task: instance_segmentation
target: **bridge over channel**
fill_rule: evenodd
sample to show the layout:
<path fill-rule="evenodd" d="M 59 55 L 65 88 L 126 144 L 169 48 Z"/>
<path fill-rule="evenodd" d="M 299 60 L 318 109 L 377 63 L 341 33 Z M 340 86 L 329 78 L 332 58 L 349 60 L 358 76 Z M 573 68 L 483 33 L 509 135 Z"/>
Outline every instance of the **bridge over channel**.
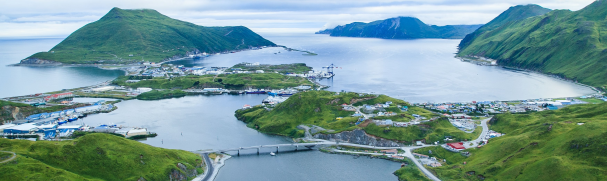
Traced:
<path fill-rule="evenodd" d="M 310 149 L 319 145 L 335 145 L 339 144 L 335 142 L 330 142 L 326 142 L 304 143 L 279 144 L 269 145 L 252 146 L 246 147 L 233 148 L 229 149 L 212 150 L 198 151 L 194 151 L 194 153 L 202 154 L 209 153 L 214 153 L 218 152 L 220 153 L 224 153 L 232 151 L 236 151 L 238 156 L 239 154 L 240 156 L 240 151 L 243 150 L 251 150 L 256 149 L 258 154 L 260 153 L 260 149 L 263 148 L 276 148 L 276 152 L 278 152 L 280 147 L 294 147 L 296 152 L 300 147 L 304 147 Z"/>

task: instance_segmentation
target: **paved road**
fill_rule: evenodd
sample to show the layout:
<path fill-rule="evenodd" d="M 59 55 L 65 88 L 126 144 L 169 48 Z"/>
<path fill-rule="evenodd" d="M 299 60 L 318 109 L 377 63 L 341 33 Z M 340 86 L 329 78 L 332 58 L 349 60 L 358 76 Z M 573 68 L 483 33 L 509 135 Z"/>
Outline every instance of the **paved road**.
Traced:
<path fill-rule="evenodd" d="M 436 145 L 425 145 L 419 146 L 399 147 L 379 147 L 366 145 L 362 145 L 349 143 L 340 143 L 337 145 L 342 145 L 358 147 L 366 148 L 379 149 L 400 149 L 405 151 L 405 152 L 404 156 L 407 157 L 413 161 L 420 170 L 423 173 L 430 179 L 436 181 L 440 181 L 440 179 L 434 175 L 433 174 L 433 173 L 428 170 L 412 155 L 412 150 L 425 147 L 438 146 Z M 331 142 L 325 140 L 319 139 L 314 139 L 314 141 Z"/>
<path fill-rule="evenodd" d="M 488 133 L 489 129 L 487 123 L 493 117 L 490 117 L 483 120 L 481 120 L 482 131 L 478 138 L 474 140 L 466 142 L 464 142 L 464 146 L 466 149 L 471 148 L 478 146 L 478 142 L 482 141 L 486 136 Z M 474 145 L 470 146 L 470 144 L 471 143 Z"/>
<path fill-rule="evenodd" d="M 205 154 L 202 154 L 208 169 L 207 170 L 204 177 L 203 176 L 202 181 L 208 181 L 212 180 L 211 177 L 213 175 L 214 171 L 213 163 L 210 159 L 208 155 L 208 153 L 203 153 Z"/>
<path fill-rule="evenodd" d="M 412 151 L 413 150 L 419 148 L 431 146 L 435 146 L 433 145 L 423 145 L 425 146 L 413 147 L 402 147 L 401 149 L 405 151 L 405 156 L 411 159 L 420 170 L 423 174 L 424 174 L 430 179 L 436 181 L 440 181 L 440 179 L 434 175 L 433 174 L 433 173 L 428 170 L 413 156 Z"/>
<path fill-rule="evenodd" d="M 13 152 L 5 151 L 0 151 L 1 152 L 10 153 L 14 155 L 10 158 L 6 160 L 0 162 L 0 164 L 3 163 L 5 163 L 11 161 L 15 159 L 17 155 Z"/>

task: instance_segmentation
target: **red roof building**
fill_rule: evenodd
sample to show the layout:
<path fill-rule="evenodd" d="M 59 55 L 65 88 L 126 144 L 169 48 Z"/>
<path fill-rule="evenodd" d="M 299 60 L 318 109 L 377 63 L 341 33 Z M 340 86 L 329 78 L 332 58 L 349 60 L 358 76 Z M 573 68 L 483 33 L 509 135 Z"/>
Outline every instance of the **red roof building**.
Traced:
<path fill-rule="evenodd" d="M 454 149 L 460 150 L 461 149 L 465 149 L 465 147 L 464 147 L 462 142 L 459 142 L 455 143 L 448 143 L 446 144 Z"/>
<path fill-rule="evenodd" d="M 74 97 L 73 94 L 74 93 L 68 92 L 64 93 L 55 94 L 48 96 L 44 97 L 44 100 L 47 101 L 55 99 L 60 99 L 70 97 Z"/>

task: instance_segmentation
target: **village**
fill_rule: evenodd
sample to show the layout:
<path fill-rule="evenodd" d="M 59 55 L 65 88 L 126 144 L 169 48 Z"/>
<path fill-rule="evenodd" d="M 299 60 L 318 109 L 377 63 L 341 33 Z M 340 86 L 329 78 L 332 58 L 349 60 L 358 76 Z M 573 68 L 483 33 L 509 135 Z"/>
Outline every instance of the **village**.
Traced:
<path fill-rule="evenodd" d="M 438 113 L 482 115 L 506 113 L 520 113 L 549 110 L 556 110 L 569 105 L 593 103 L 598 103 L 607 101 L 607 96 L 600 94 L 592 94 L 592 95 L 576 97 L 559 98 L 551 99 L 552 98 L 542 99 L 516 100 L 512 101 L 481 101 L 446 103 L 414 103 L 413 105 L 421 107 Z"/>
<path fill-rule="evenodd" d="M 109 112 L 115 109 L 114 102 L 99 101 L 86 104 L 81 104 L 71 101 L 75 98 L 82 97 L 102 97 L 123 99 L 127 100 L 144 93 L 152 91 L 154 89 L 143 87 L 131 88 L 127 86 L 114 85 L 110 80 L 99 84 L 47 93 L 42 93 L 4 98 L 1 100 L 26 104 L 39 108 L 49 108 L 55 106 L 64 106 L 73 108 L 50 112 L 40 113 L 27 116 L 24 120 L 4 121 L 0 128 L 0 135 L 4 137 L 40 139 L 47 140 L 70 137 L 76 131 L 115 133 L 126 137 L 144 135 L 153 135 L 144 128 L 132 127 L 132 128 L 108 124 L 94 127 L 81 123 L 73 122 L 90 114 Z M 238 64 L 249 68 L 209 67 L 191 67 L 177 66 L 170 64 L 158 64 L 146 62 L 140 65 L 124 68 L 126 75 L 134 78 L 125 81 L 129 83 L 134 83 L 144 80 L 158 78 L 170 79 L 175 77 L 229 74 L 262 74 L 269 72 L 255 69 L 267 69 L 270 65 L 255 63 L 244 63 Z M 283 101 L 295 93 L 312 89 L 308 84 L 286 89 L 272 90 L 257 89 L 253 90 L 230 90 L 218 88 L 189 89 L 184 91 L 193 94 L 221 94 L 225 93 L 244 94 L 269 94 L 268 98 L 263 100 L 262 104 L 274 105 Z M 308 78 L 309 80 L 322 77 L 333 76 L 332 71 L 329 75 L 326 71 L 310 71 L 304 74 L 286 72 L 282 75 Z"/>
<path fill-rule="evenodd" d="M 126 127 L 114 125 L 102 125 L 95 127 L 86 125 L 82 122 L 77 122 L 92 114 L 107 112 L 117 109 L 114 105 L 105 101 L 101 100 L 93 103 L 84 103 L 78 104 L 84 106 L 59 111 L 34 114 L 27 116 L 24 120 L 6 121 L 0 127 L 0 137 L 30 139 L 33 141 L 38 140 L 56 140 L 69 139 L 76 131 L 113 133 L 122 135 L 125 137 L 140 136 L 138 137 L 153 135 L 153 133 L 149 133 L 146 128 L 130 127 Z M 55 99 L 59 99 L 66 103 L 73 94 L 63 94 L 60 96 L 53 96 L 47 97 L 46 101 L 52 101 Z M 40 104 L 36 106 L 42 107 L 47 106 L 46 104 Z"/>

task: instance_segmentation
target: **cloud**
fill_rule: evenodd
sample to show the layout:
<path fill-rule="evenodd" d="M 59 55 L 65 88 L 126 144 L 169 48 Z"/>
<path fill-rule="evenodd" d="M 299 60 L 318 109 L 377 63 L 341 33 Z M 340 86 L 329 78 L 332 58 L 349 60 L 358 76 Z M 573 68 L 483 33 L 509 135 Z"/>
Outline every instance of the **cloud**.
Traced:
<path fill-rule="evenodd" d="M 0 22 L 0 26 L 2 30 L 0 32 L 0 38 L 52 38 L 65 37 L 74 31 L 83 26 L 89 22 L 76 22 L 68 23 L 50 22 L 38 23 L 40 22 L 32 23 L 20 23 Z"/>
<path fill-rule="evenodd" d="M 178 0 L 174 1 L 156 0 L 116 0 L 94 1 L 64 0 L 20 0 L 18 1 L 5 1 L 0 8 L 0 23 L 0 37 L 55 36 L 67 36 L 78 27 L 97 20 L 114 7 L 119 7 L 125 9 L 139 9 L 143 8 L 154 9 L 170 17 L 205 26 L 222 26 L 243 25 L 257 31 L 272 32 L 282 32 L 286 31 L 301 32 L 311 32 L 353 22 L 367 22 L 401 16 L 410 16 L 417 17 L 427 24 L 439 25 L 456 24 L 481 24 L 486 23 L 511 6 L 521 4 L 536 4 L 553 9 L 564 9 L 579 10 L 595 0 L 334 0 L 330 1 L 324 0 L 212 0 Z"/>

